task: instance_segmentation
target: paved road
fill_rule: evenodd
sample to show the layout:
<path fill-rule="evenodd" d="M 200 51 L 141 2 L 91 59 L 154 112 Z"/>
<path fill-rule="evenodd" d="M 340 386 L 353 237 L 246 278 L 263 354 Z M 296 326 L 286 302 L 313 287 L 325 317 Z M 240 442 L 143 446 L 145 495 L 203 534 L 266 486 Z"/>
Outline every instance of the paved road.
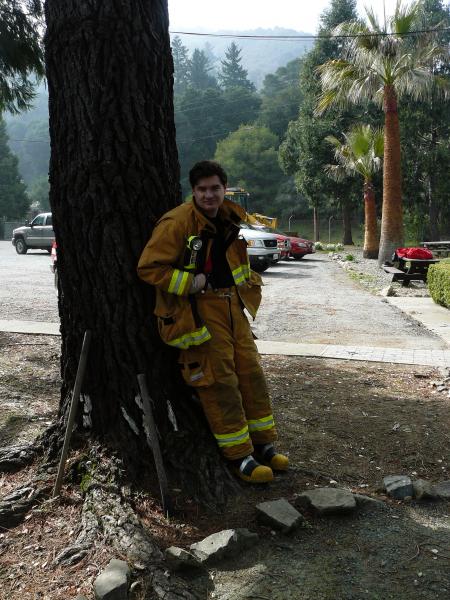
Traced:
<path fill-rule="evenodd" d="M 445 343 L 403 315 L 399 310 L 367 292 L 351 281 L 347 274 L 325 256 L 317 254 L 301 261 L 281 262 L 264 273 L 263 303 L 253 327 L 258 338 L 265 340 L 356 346 L 372 346 L 404 348 L 447 349 Z M 10 242 L 0 240 L 0 320 L 58 321 L 57 301 L 50 269 L 51 260 L 48 253 L 36 250 L 18 256 Z"/>
<path fill-rule="evenodd" d="M 323 254 L 316 254 L 299 261 L 281 262 L 264 273 L 263 303 L 252 328 L 259 339 L 303 343 L 332 344 L 348 346 L 370 346 L 425 349 L 449 349 L 442 340 L 408 318 L 398 309 L 382 301 L 380 297 L 372 295 L 350 279 L 347 273 Z"/>

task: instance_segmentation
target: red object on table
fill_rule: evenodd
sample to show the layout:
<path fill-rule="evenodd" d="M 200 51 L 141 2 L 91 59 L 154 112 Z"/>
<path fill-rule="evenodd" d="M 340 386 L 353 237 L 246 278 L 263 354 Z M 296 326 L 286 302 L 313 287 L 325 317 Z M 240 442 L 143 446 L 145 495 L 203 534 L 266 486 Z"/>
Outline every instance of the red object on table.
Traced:
<path fill-rule="evenodd" d="M 397 248 L 396 253 L 399 258 L 406 259 L 411 259 L 426 260 L 433 259 L 433 255 L 430 250 L 418 247 L 411 247 L 409 248 Z"/>

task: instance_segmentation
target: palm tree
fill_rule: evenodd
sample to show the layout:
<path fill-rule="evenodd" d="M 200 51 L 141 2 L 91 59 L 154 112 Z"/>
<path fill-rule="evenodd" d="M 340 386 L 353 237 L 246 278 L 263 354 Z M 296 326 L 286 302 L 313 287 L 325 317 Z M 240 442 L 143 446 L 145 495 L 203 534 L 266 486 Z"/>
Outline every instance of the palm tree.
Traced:
<path fill-rule="evenodd" d="M 439 45 L 435 31 L 411 34 L 420 29 L 419 19 L 422 2 L 418 0 L 406 7 L 402 6 L 401 0 L 397 0 L 395 14 L 381 26 L 372 8 L 366 9 L 367 23 L 356 21 L 343 23 L 334 30 L 334 36 L 350 36 L 343 39 L 342 59 L 328 61 L 319 67 L 323 90 L 316 109 L 319 114 L 335 103 L 343 105 L 365 101 L 374 101 L 382 105 L 385 117 L 384 137 L 383 202 L 379 264 L 390 258 L 395 248 L 403 245 L 403 227 L 400 136 L 398 109 L 398 100 L 406 93 L 416 99 L 426 99 L 437 81 L 432 66 L 441 58 L 448 55 L 448 48 Z"/>
<path fill-rule="evenodd" d="M 375 198 L 373 179 L 374 174 L 380 170 L 382 165 L 383 150 L 384 142 L 382 129 L 372 129 L 370 125 L 356 125 L 347 134 L 343 134 L 345 141 L 343 142 L 333 136 L 329 136 L 325 139 L 334 147 L 337 164 L 326 165 L 325 169 L 328 175 L 337 180 L 341 180 L 346 176 L 358 174 L 362 176 L 364 180 L 365 232 L 363 257 L 374 259 L 378 258 L 379 248 L 379 240 L 377 232 L 377 222 Z"/>

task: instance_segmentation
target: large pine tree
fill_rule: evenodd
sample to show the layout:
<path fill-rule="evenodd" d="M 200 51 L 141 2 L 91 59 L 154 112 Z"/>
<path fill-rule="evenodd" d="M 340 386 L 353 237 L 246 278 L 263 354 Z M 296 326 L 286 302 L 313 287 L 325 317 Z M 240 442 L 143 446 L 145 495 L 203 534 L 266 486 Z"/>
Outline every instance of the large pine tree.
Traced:
<path fill-rule="evenodd" d="M 146 374 L 170 479 L 177 478 L 202 502 L 213 503 L 224 496 L 224 469 L 202 413 L 198 411 L 179 373 L 176 353 L 161 343 L 153 317 L 154 296 L 152 288 L 139 281 L 136 272 L 137 262 L 158 218 L 180 202 L 179 174 L 173 113 L 172 86 L 173 65 L 169 41 L 167 1 L 143 0 L 102 1 L 46 0 L 47 31 L 45 41 L 50 114 L 51 153 L 50 168 L 50 198 L 58 250 L 58 265 L 61 289 L 59 305 L 62 341 L 62 387 L 60 415 L 66 414 L 68 400 L 73 389 L 83 335 L 86 330 L 92 330 L 92 340 L 83 392 L 84 404 L 77 424 L 87 435 L 112 445 L 126 461 L 126 471 L 138 475 L 141 482 L 152 463 L 151 452 L 147 444 L 136 376 L 140 372 Z M 57 430 L 57 446 L 61 440 L 62 428 Z"/>
<path fill-rule="evenodd" d="M 24 217 L 29 207 L 30 202 L 26 192 L 26 187 L 20 177 L 18 169 L 18 159 L 11 151 L 8 144 L 8 137 L 6 131 L 6 126 L 4 121 L 0 116 L 0 218 L 13 219 L 19 219 Z"/>
<path fill-rule="evenodd" d="M 172 41 L 172 53 L 174 65 L 174 94 L 182 94 L 186 89 L 189 83 L 190 69 L 190 61 L 187 47 L 183 45 L 181 38 L 179 36 L 175 36 Z"/>
<path fill-rule="evenodd" d="M 190 63 L 189 85 L 194 89 L 200 90 L 204 90 L 208 88 L 217 88 L 217 82 L 215 78 L 211 73 L 212 66 L 209 59 L 203 50 L 195 49 L 192 55 Z"/>
<path fill-rule="evenodd" d="M 221 61 L 221 68 L 218 76 L 221 87 L 226 90 L 233 88 L 244 88 L 250 91 L 255 91 L 255 86 L 248 80 L 248 72 L 242 67 L 241 63 L 242 59 L 241 54 L 241 50 L 233 41 L 225 52 L 225 59 Z"/>

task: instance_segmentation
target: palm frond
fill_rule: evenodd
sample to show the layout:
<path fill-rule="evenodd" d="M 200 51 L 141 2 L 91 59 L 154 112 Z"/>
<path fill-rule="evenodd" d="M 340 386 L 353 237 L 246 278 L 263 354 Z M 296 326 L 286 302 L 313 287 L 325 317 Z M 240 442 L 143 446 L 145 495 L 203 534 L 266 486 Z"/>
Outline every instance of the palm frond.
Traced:
<path fill-rule="evenodd" d="M 391 31 L 396 34 L 403 35 L 408 33 L 413 30 L 419 15 L 421 4 L 419 0 L 409 5 L 403 5 L 401 0 L 397 0 L 396 8 L 393 16 L 391 17 L 390 22 Z"/>

